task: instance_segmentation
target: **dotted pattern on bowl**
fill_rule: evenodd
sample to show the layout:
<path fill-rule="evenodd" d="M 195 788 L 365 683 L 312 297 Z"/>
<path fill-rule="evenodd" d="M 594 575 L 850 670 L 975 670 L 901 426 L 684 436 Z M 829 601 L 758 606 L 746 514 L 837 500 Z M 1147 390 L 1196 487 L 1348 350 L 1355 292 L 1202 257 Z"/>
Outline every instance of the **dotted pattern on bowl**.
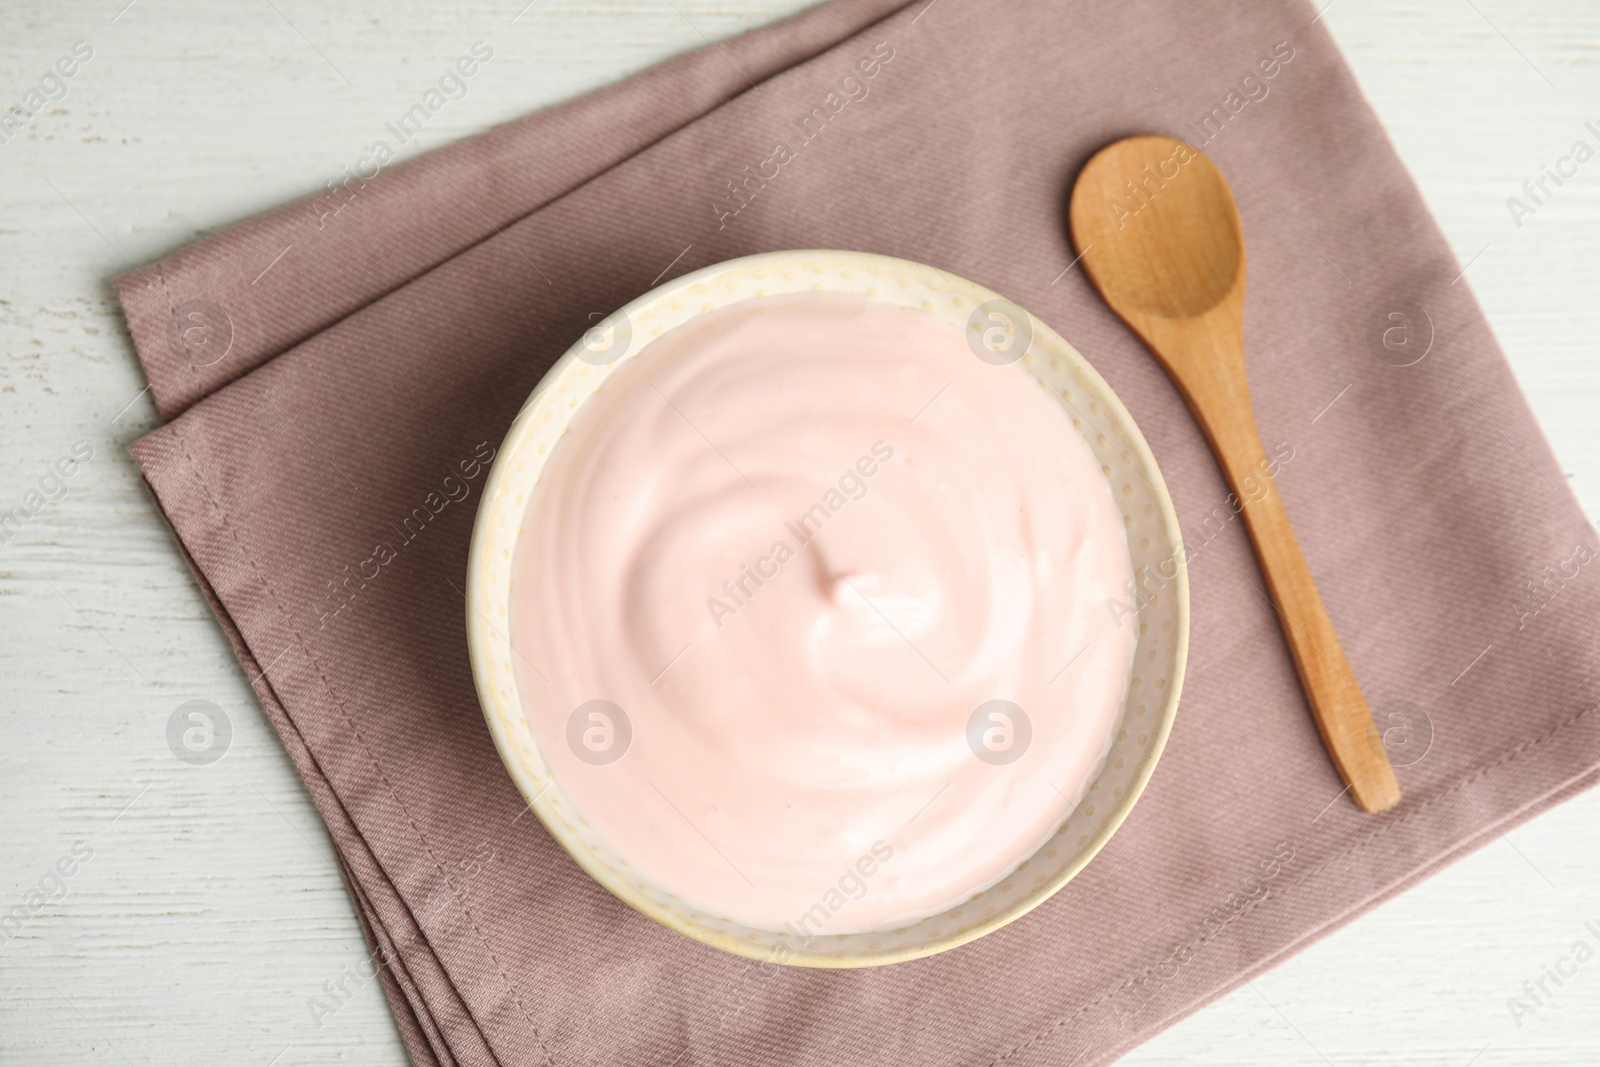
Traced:
<path fill-rule="evenodd" d="M 754 298 L 809 291 L 852 292 L 892 306 L 919 308 L 964 329 L 975 306 L 998 295 L 971 282 L 915 263 L 860 252 L 771 252 L 706 268 L 654 290 L 623 308 L 633 329 L 625 354 L 603 367 L 579 359 L 580 342 L 551 369 L 517 419 L 493 463 L 474 531 L 468 580 L 470 651 L 481 702 L 503 760 L 522 794 L 553 835 L 595 879 L 643 913 L 697 940 L 752 958 L 816 966 L 864 966 L 918 957 L 962 944 L 1036 907 L 1081 869 L 1120 824 L 1154 767 L 1175 713 L 1187 649 L 1187 583 L 1176 517 L 1148 446 L 1107 384 L 1068 343 L 1037 318 L 1030 348 L 1014 365 L 995 368 L 995 373 L 1028 373 L 1064 409 L 1099 461 L 1123 515 L 1135 574 L 1145 588 L 1143 609 L 1122 621 L 1140 628 L 1123 714 L 1099 774 L 1051 838 L 1000 882 L 953 909 L 893 931 L 820 936 L 803 945 L 791 936 L 745 926 L 699 911 L 648 884 L 596 836 L 550 777 L 522 711 L 507 633 L 511 561 L 529 496 L 534 490 L 546 459 L 582 402 L 653 339 L 697 315 Z"/>

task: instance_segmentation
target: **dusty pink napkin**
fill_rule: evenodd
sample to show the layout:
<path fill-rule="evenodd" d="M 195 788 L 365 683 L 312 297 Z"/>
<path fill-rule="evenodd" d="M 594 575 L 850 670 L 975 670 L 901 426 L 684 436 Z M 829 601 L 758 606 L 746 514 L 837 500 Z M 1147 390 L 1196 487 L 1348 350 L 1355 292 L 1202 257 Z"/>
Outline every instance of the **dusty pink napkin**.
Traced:
<path fill-rule="evenodd" d="M 1595 780 L 1599 759 L 1596 544 L 1448 250 L 1312 8 L 1300 0 L 1052 2 L 844 0 L 674 61 L 624 83 L 221 232 L 117 282 L 134 338 L 167 425 L 136 444 L 135 456 L 329 827 L 408 1048 L 418 1064 L 1101 1064 L 1383 900 Z M 444 479 L 495 446 L 540 375 L 589 323 L 667 276 L 756 250 L 849 247 L 927 261 L 1004 292 L 1059 329 L 1105 375 L 1141 424 L 1172 490 L 1194 558 L 1190 672 L 1172 740 L 1148 791 L 1108 849 L 1045 907 L 975 944 L 922 961 L 848 974 L 769 967 L 709 950 L 632 912 L 586 877 L 525 810 L 489 743 L 465 657 L 463 570 L 482 471 L 449 492 Z M 1291 450 L 1277 481 L 1353 665 L 1396 751 L 1405 801 L 1383 817 L 1354 810 L 1319 744 L 1245 538 L 1206 446 L 1166 378 L 1070 265 L 1063 206 L 1077 167 L 1106 141 L 1147 130 L 1201 142 L 1234 184 L 1250 249 L 1247 357 L 1263 439 Z M 404 539 L 396 525 L 426 501 L 442 501 L 420 534 Z M 403 545 L 376 573 L 368 562 L 377 543 Z"/>

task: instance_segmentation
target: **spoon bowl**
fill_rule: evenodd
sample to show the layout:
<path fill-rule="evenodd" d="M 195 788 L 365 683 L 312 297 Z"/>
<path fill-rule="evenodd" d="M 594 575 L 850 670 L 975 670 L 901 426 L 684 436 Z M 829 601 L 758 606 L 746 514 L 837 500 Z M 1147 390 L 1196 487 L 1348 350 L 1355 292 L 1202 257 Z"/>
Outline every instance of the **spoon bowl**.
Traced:
<path fill-rule="evenodd" d="M 1085 266 L 1117 275 L 1116 299 L 1130 310 L 1172 318 L 1188 318 L 1203 314 L 1243 288 L 1245 259 L 1242 230 L 1229 185 L 1212 162 L 1183 142 L 1147 134 L 1117 142 L 1095 155 L 1082 170 L 1071 204 L 1071 228 L 1080 246 L 1099 250 Z"/>

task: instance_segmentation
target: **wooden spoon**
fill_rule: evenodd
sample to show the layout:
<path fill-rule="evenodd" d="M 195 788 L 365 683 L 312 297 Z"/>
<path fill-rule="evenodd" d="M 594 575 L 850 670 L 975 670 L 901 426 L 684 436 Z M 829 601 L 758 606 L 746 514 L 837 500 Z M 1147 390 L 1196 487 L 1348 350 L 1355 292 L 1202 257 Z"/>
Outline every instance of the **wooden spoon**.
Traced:
<path fill-rule="evenodd" d="M 1160 136 L 1135 136 L 1105 146 L 1085 165 L 1072 193 L 1069 213 L 1072 237 L 1089 276 L 1107 302 L 1163 364 L 1202 429 L 1240 505 L 1297 671 L 1326 748 L 1357 804 L 1368 813 L 1389 809 L 1399 800 L 1400 792 L 1379 734 L 1302 555 L 1280 496 L 1273 491 L 1248 392 L 1243 347 L 1245 256 L 1240 220 L 1227 181 L 1206 157 L 1184 142 Z"/>

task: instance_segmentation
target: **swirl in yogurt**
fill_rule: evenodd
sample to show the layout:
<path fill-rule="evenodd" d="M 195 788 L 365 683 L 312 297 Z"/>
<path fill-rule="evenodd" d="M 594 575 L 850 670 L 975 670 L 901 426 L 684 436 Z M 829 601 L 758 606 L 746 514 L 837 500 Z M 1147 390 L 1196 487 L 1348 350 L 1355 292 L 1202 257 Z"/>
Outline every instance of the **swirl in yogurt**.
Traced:
<path fill-rule="evenodd" d="M 513 560 L 510 628 L 519 688 L 534 737 L 570 805 L 646 882 L 707 913 L 761 929 L 832 934 L 896 928 L 954 906 L 1000 880 L 1041 846 L 1082 795 L 1108 749 L 1128 682 L 1137 623 L 1119 625 L 1106 606 L 1133 577 L 1122 517 L 1099 464 L 1057 400 L 1023 369 L 975 359 L 960 330 L 928 314 L 838 293 L 762 298 L 703 315 L 653 341 L 587 400 L 553 450 L 529 502 Z"/>

